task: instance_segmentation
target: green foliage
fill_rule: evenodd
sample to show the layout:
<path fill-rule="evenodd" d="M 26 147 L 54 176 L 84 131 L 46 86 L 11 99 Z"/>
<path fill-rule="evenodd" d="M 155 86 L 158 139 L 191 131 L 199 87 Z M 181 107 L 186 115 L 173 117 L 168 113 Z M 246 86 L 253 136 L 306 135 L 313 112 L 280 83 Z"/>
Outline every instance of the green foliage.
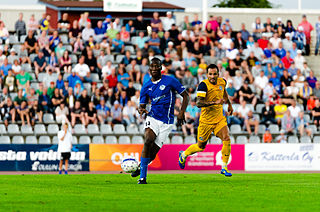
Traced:
<path fill-rule="evenodd" d="M 214 5 L 213 6 L 213 7 L 226 8 L 271 8 L 274 6 L 267 0 L 219 0 L 219 3 Z"/>

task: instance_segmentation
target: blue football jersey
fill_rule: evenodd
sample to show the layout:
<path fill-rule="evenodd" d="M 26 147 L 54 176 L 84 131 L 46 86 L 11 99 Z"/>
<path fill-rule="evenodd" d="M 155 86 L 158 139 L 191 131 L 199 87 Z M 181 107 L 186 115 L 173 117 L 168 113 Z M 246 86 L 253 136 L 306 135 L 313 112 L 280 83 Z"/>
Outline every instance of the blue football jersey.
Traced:
<path fill-rule="evenodd" d="M 174 120 L 174 108 L 176 97 L 176 92 L 180 94 L 185 90 L 184 86 L 175 78 L 169 76 L 163 75 L 161 79 L 156 82 L 152 82 L 151 80 L 144 84 L 141 90 L 140 97 L 140 104 L 148 104 L 150 98 L 151 102 L 151 108 L 148 115 L 154 118 L 167 124 L 173 124 Z"/>

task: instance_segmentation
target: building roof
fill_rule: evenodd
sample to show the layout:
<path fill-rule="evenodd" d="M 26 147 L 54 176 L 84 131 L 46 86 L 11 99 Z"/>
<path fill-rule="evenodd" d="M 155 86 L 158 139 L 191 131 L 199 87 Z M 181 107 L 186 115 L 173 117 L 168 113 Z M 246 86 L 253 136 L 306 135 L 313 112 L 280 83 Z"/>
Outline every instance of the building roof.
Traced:
<path fill-rule="evenodd" d="M 58 10 L 68 8 L 68 10 L 72 10 L 72 8 L 79 8 L 77 9 L 84 8 L 92 8 L 99 9 L 103 10 L 103 1 L 57 1 L 39 0 L 40 3 L 43 3 L 54 8 Z M 143 10 L 155 9 L 157 9 L 153 11 L 160 10 L 178 10 L 180 11 L 186 9 L 175 5 L 163 2 L 157 1 L 154 2 L 143 2 Z"/>

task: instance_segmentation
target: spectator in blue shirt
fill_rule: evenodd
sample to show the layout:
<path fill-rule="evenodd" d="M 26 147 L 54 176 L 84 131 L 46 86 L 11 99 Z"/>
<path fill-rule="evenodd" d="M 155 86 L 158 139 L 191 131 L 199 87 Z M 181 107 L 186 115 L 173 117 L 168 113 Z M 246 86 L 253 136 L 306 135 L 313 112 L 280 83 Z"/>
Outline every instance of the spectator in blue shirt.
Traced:
<path fill-rule="evenodd" d="M 43 94 L 39 96 L 39 102 L 40 110 L 44 113 L 52 112 L 51 109 L 51 100 L 49 96 L 47 94 L 47 88 L 44 88 L 43 90 Z"/>
<path fill-rule="evenodd" d="M 110 113 L 110 109 L 106 106 L 105 101 L 103 97 L 101 97 L 100 100 L 100 104 L 99 104 L 96 106 L 97 114 L 98 119 L 101 124 L 104 124 L 108 117 L 109 117 Z"/>
<path fill-rule="evenodd" d="M 12 65 L 8 63 L 8 59 L 6 58 L 5 57 L 3 64 L 0 68 L 1 72 L 1 76 L 3 77 L 8 75 L 8 72 L 11 68 L 12 70 Z"/>
<path fill-rule="evenodd" d="M 191 135 L 194 135 L 194 126 L 197 126 L 198 120 L 200 116 L 200 113 L 201 109 L 196 106 L 196 102 L 193 98 L 191 101 L 191 104 L 187 106 L 185 115 L 186 119 L 186 124 L 182 126 L 182 129 L 185 136 L 189 135 L 188 134 L 188 131 L 190 131 Z"/>
<path fill-rule="evenodd" d="M 136 38 L 135 43 L 137 48 L 141 49 L 145 48 L 144 47 L 145 42 L 147 42 L 149 38 L 148 37 L 144 37 L 144 32 L 142 31 L 139 32 L 139 37 Z"/>
<path fill-rule="evenodd" d="M 62 74 L 60 74 L 59 73 L 58 78 L 56 82 L 56 88 L 60 89 L 59 90 L 64 88 L 64 83 Z"/>
<path fill-rule="evenodd" d="M 281 82 L 279 77 L 278 77 L 276 72 L 272 72 L 271 76 L 272 77 L 268 80 L 272 82 L 274 88 L 276 89 L 277 93 L 281 93 Z"/>
<path fill-rule="evenodd" d="M 160 40 L 157 33 L 154 30 L 152 33 L 152 37 L 149 39 L 148 44 L 149 42 L 149 47 L 154 51 L 156 55 L 161 53 L 160 50 Z"/>
<path fill-rule="evenodd" d="M 112 47 L 114 48 L 114 52 L 120 53 L 123 54 L 124 52 L 124 43 L 120 38 L 120 33 L 117 33 L 116 36 L 117 37 L 112 40 Z"/>
<path fill-rule="evenodd" d="M 53 33 L 53 35 L 49 37 L 49 42 L 50 48 L 53 52 L 55 49 L 58 45 L 60 41 L 60 38 L 58 34 L 58 31 L 55 30 Z"/>
<path fill-rule="evenodd" d="M 105 31 L 108 29 L 110 24 L 112 24 L 111 20 L 112 18 L 112 16 L 111 15 L 107 15 L 105 18 L 105 20 L 103 22 L 102 28 L 103 27 Z"/>
<path fill-rule="evenodd" d="M 97 38 L 99 42 L 101 42 L 103 37 L 104 37 L 105 32 L 106 34 L 106 30 L 107 29 L 103 28 L 102 21 L 98 21 L 97 23 L 97 27 L 94 29 L 96 37 Z"/>
<path fill-rule="evenodd" d="M 318 53 L 318 51 L 320 43 L 320 17 L 319 15 L 318 20 L 315 25 L 316 33 L 316 40 L 315 55 L 319 54 Z"/>
<path fill-rule="evenodd" d="M 282 58 L 286 56 L 286 51 L 283 47 L 282 41 L 281 43 L 280 41 L 278 47 L 275 51 L 276 55 L 280 58 L 282 59 Z"/>
<path fill-rule="evenodd" d="M 67 78 L 68 84 L 69 82 L 69 87 L 74 88 L 76 84 L 77 81 L 81 81 L 80 77 L 76 75 L 76 71 L 74 70 L 72 70 L 72 74 Z"/>
<path fill-rule="evenodd" d="M 130 77 L 129 74 L 125 72 L 124 74 L 124 69 L 120 69 L 119 68 L 117 77 L 118 83 L 121 83 L 122 87 L 123 88 L 127 88 L 128 86 Z"/>

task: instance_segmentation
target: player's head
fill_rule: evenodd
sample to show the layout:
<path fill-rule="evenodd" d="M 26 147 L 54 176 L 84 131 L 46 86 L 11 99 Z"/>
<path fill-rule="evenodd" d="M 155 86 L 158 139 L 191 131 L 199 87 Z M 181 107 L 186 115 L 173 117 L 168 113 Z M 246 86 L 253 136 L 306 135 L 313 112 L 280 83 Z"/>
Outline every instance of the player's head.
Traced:
<path fill-rule="evenodd" d="M 153 78 L 160 78 L 161 74 L 162 67 L 162 63 L 160 59 L 155 57 L 151 60 L 150 69 L 150 73 Z"/>
<path fill-rule="evenodd" d="M 217 65 L 213 64 L 210 64 L 207 68 L 207 76 L 210 83 L 215 84 L 217 83 L 217 80 L 219 76 L 219 67 L 218 69 Z"/>

